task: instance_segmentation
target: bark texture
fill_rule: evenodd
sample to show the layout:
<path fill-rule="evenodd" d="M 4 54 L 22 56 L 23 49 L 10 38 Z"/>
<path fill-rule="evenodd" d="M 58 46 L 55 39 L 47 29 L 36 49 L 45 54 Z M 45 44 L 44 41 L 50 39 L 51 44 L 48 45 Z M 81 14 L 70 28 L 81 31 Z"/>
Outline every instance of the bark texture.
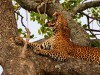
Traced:
<path fill-rule="evenodd" d="M 12 38 L 13 37 L 18 36 L 17 33 L 18 32 L 15 18 L 14 13 L 14 11 L 11 0 L 1 0 L 0 3 L 0 65 L 2 65 L 4 71 L 3 71 L 2 75 L 95 75 L 100 75 L 100 65 L 94 64 L 96 63 L 91 63 L 84 61 L 76 59 L 71 58 L 66 62 L 59 62 L 55 60 L 51 59 L 47 57 L 42 56 L 34 54 L 31 50 L 27 49 L 26 54 L 26 58 L 23 58 L 19 57 L 19 56 L 21 52 L 23 47 L 17 46 L 14 42 Z M 71 28 L 73 39 L 81 38 L 80 37 L 75 35 L 80 34 L 80 33 L 75 34 L 75 32 L 80 32 L 81 28 L 82 29 L 81 34 L 85 34 L 84 36 L 82 35 L 83 39 L 82 37 L 81 40 L 76 40 L 78 41 L 84 42 L 86 46 L 89 41 L 87 40 L 88 38 L 86 37 L 87 35 L 83 29 L 81 27 L 77 28 L 77 24 L 72 18 L 69 14 L 69 13 L 64 10 L 60 4 L 51 4 L 47 7 L 49 7 L 47 11 L 48 15 L 52 15 L 55 11 L 59 10 L 63 11 L 62 12 L 68 20 L 68 22 Z M 42 41 L 41 39 L 39 43 L 42 43 L 43 39 Z M 53 8 L 53 11 L 49 11 L 52 10 Z M 24 1 L 26 0 L 22 0 Z M 75 40 L 74 42 L 76 42 Z M 85 42 L 86 40 L 86 44 Z M 84 41 L 81 41 L 82 40 Z"/>

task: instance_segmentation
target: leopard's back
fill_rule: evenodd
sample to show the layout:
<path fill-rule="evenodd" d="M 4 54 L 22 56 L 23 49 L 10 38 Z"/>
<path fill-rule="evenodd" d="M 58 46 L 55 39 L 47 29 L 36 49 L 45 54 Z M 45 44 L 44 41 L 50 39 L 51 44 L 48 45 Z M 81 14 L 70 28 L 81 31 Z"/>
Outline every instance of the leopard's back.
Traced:
<path fill-rule="evenodd" d="M 96 62 L 100 64 L 100 48 L 88 47 L 76 46 L 76 44 L 74 48 L 73 46 L 74 49 L 74 53 L 72 55 L 73 57 L 81 59 L 92 62 Z"/>

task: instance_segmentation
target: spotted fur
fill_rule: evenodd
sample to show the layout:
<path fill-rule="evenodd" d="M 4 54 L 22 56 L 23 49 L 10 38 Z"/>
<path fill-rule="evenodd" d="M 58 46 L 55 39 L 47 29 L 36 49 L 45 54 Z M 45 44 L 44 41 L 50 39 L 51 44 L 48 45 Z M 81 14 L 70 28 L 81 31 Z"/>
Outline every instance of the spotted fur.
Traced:
<path fill-rule="evenodd" d="M 61 12 L 56 12 L 52 15 L 57 18 L 56 19 L 56 20 L 54 24 L 53 25 L 54 29 L 55 27 L 55 35 L 50 38 L 45 42 L 41 45 L 37 44 L 31 43 L 28 44 L 28 48 L 29 46 L 33 51 L 34 52 L 37 54 L 41 54 L 55 59 L 60 61 L 64 61 L 70 57 L 72 57 L 88 61 L 95 62 L 99 63 L 100 65 L 100 48 L 86 47 L 79 46 L 74 44 L 70 41 L 70 29 L 68 27 L 67 21 L 63 16 Z M 40 47 L 43 46 L 43 48 Z M 48 46 L 49 44 L 49 48 Z M 47 49 L 49 50 L 46 50 Z"/>

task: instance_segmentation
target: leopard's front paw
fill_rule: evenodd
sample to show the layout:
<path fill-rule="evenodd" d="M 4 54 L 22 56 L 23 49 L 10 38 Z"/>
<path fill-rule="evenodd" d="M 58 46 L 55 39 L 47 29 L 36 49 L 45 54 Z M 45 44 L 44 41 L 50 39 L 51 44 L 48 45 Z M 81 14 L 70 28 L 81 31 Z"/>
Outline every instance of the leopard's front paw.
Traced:
<path fill-rule="evenodd" d="M 24 45 L 25 42 L 22 37 L 15 37 L 14 40 L 16 44 L 20 45 Z"/>

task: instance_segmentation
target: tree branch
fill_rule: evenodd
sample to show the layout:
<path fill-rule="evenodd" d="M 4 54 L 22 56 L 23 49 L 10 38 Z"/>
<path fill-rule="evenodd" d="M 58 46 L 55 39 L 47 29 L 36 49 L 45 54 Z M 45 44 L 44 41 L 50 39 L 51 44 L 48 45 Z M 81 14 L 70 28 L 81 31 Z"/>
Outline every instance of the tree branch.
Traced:
<path fill-rule="evenodd" d="M 24 17 L 19 13 L 15 11 L 16 15 L 17 14 L 21 17 L 21 21 L 22 25 L 25 29 L 27 34 L 26 37 L 26 39 L 25 44 L 21 53 L 20 57 L 25 58 L 25 53 L 27 49 L 27 45 L 29 41 L 30 37 L 30 32 L 29 28 L 28 28 L 24 25 L 23 20 Z"/>
<path fill-rule="evenodd" d="M 76 15 L 77 13 L 87 9 L 93 7 L 95 7 L 100 6 L 100 1 L 98 0 L 94 0 L 96 1 L 85 2 L 87 3 L 81 4 L 79 5 L 74 8 L 73 7 L 73 12 L 72 16 Z"/>
<path fill-rule="evenodd" d="M 88 31 L 100 32 L 100 30 L 90 29 L 84 29 Z"/>
<path fill-rule="evenodd" d="M 94 17 L 90 16 L 87 14 L 83 12 L 79 12 L 84 15 L 85 15 L 85 16 L 95 20 L 100 21 L 100 18 L 98 17 Z"/>
<path fill-rule="evenodd" d="M 33 0 L 16 0 L 16 2 L 18 2 L 20 6 L 29 11 L 36 10 L 36 7 L 40 4 Z"/>
<path fill-rule="evenodd" d="M 37 8 L 42 3 L 42 0 L 16 0 L 16 2 L 18 2 L 20 6 L 29 11 L 35 11 L 35 12 L 39 12 L 37 11 Z M 43 11 L 44 11 L 44 8 L 41 7 L 40 11 L 41 13 L 44 13 Z M 54 2 L 59 3 L 59 0 L 57 0 Z M 41 11 L 42 11 L 42 12 Z"/>
<path fill-rule="evenodd" d="M 85 14 L 87 18 L 87 24 L 89 30 L 90 28 L 89 16 Z M 94 37 L 95 35 L 96 40 L 97 39 L 96 35 L 91 31 L 90 32 Z"/>

